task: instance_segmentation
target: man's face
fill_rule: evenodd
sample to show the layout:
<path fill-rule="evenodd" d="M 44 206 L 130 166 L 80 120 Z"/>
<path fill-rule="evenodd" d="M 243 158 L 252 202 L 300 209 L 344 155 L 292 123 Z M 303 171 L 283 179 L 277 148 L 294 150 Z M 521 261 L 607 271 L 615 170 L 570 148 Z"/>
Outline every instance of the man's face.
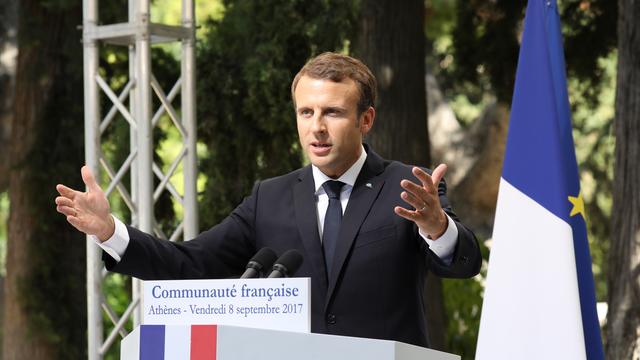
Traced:
<path fill-rule="evenodd" d="M 357 106 L 359 95 L 356 83 L 349 78 L 339 82 L 302 76 L 299 80 L 294 93 L 296 106 L 297 127 L 301 145 L 311 162 L 329 177 L 336 178 L 340 176 L 353 165 L 360 155 L 363 136 L 370 130 L 376 113 L 371 107 L 358 117 Z"/>

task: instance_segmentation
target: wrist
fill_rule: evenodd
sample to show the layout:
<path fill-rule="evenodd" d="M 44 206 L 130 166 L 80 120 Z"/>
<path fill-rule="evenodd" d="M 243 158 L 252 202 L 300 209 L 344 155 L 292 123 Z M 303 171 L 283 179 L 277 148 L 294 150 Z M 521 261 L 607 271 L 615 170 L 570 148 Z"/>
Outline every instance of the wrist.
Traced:
<path fill-rule="evenodd" d="M 440 218 L 438 222 L 439 224 L 438 230 L 433 232 L 430 232 L 428 236 L 432 239 L 434 240 L 440 238 L 446 231 L 448 227 L 448 220 L 446 215 L 443 210 L 440 213 Z"/>
<path fill-rule="evenodd" d="M 101 234 L 96 234 L 96 237 L 101 241 L 99 242 L 104 242 L 111 238 L 115 232 L 115 223 L 113 217 L 109 214 L 106 225 L 105 226 L 105 230 L 100 233 Z"/>

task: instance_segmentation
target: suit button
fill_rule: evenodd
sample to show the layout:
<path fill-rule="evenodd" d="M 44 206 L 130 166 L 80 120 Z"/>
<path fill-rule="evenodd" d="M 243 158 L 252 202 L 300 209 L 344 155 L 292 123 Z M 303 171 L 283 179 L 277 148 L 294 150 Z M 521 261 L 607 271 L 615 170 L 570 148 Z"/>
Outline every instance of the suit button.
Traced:
<path fill-rule="evenodd" d="M 328 324 L 332 325 L 336 324 L 336 316 L 333 314 L 328 314 L 326 320 Z"/>

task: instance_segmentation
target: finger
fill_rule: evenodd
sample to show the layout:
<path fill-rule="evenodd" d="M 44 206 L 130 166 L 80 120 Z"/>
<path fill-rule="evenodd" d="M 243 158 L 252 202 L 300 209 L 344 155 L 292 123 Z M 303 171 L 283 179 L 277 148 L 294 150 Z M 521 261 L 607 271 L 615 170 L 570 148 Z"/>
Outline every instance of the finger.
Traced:
<path fill-rule="evenodd" d="M 70 199 L 66 197 L 61 196 L 57 196 L 55 200 L 56 205 L 61 206 L 61 205 L 65 206 L 69 206 L 72 207 L 73 205 L 73 201 Z"/>
<path fill-rule="evenodd" d="M 402 180 L 401 183 L 401 187 L 418 198 L 423 199 L 429 198 L 429 194 L 427 190 L 423 187 L 411 181 L 407 180 Z"/>
<path fill-rule="evenodd" d="M 414 196 L 414 195 L 407 192 L 402 192 L 401 194 L 401 198 L 410 205 L 417 210 L 421 210 L 423 208 L 427 206 L 426 202 Z"/>
<path fill-rule="evenodd" d="M 410 221 L 411 221 L 415 222 L 418 216 L 418 214 L 416 211 L 412 211 L 399 206 L 394 207 L 394 212 L 398 215 Z"/>
<path fill-rule="evenodd" d="M 70 216 L 75 216 L 77 215 L 77 211 L 74 208 L 66 206 L 57 206 L 56 209 L 59 212 L 65 215 Z"/>
<path fill-rule="evenodd" d="M 66 187 L 65 185 L 59 184 L 56 187 L 56 189 L 59 193 L 61 195 L 72 200 L 75 198 L 75 197 L 79 192 L 70 188 Z"/>
<path fill-rule="evenodd" d="M 413 167 L 412 170 L 413 175 L 420 180 L 421 183 L 424 188 L 428 189 L 433 186 L 433 181 L 431 176 L 426 172 L 420 168 L 418 167 Z"/>
<path fill-rule="evenodd" d="M 94 191 L 101 192 L 102 190 L 100 187 L 97 183 L 89 167 L 85 165 L 85 166 L 82 167 L 81 172 L 82 178 L 89 191 Z"/>
<path fill-rule="evenodd" d="M 74 216 L 68 215 L 66 218 L 68 222 L 72 225 L 77 229 L 80 230 L 80 229 L 82 225 L 81 220 Z"/>
<path fill-rule="evenodd" d="M 434 170 L 431 176 L 433 183 L 434 186 L 438 186 L 439 183 L 442 179 L 447 171 L 448 168 L 446 164 L 439 164 Z"/>

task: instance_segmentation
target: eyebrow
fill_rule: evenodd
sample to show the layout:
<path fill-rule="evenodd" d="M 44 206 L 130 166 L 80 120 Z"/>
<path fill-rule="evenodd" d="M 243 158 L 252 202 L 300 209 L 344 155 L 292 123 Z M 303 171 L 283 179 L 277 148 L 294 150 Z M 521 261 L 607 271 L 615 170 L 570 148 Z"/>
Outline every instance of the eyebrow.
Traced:
<path fill-rule="evenodd" d="M 339 106 L 328 106 L 322 109 L 322 110 L 324 113 L 332 111 L 337 112 L 346 112 L 347 110 L 346 108 Z"/>
<path fill-rule="evenodd" d="M 340 112 L 342 113 L 347 112 L 347 108 L 340 106 L 326 106 L 321 109 L 322 114 L 323 113 L 332 112 Z M 314 110 L 313 107 L 305 106 L 301 106 L 295 109 L 297 113 L 308 110 Z"/>

